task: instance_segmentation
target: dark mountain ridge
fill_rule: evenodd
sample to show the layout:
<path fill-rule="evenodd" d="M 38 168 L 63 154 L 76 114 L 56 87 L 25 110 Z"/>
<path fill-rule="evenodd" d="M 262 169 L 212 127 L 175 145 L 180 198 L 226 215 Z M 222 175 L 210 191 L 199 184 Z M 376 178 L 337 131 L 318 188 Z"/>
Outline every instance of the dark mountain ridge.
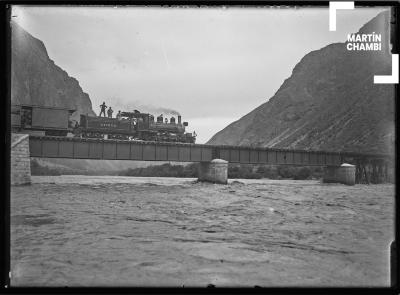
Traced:
<path fill-rule="evenodd" d="M 16 23 L 12 21 L 11 24 L 11 90 L 11 100 L 12 104 L 22 104 L 75 109 L 76 111 L 73 115 L 73 119 L 78 120 L 80 114 L 86 114 L 95 115 L 92 109 L 92 104 L 88 94 L 84 92 L 75 78 L 69 76 L 68 73 L 54 63 L 49 57 L 44 43 L 40 40 L 32 36 Z"/>
<path fill-rule="evenodd" d="M 294 68 L 290 77 L 286 79 L 272 98 L 237 121 L 232 123 L 212 137 L 207 144 L 246 145 L 268 147 L 310 150 L 343 151 L 374 153 L 388 153 L 393 152 L 394 127 L 394 86 L 387 84 L 373 84 L 373 75 L 391 75 L 391 56 L 389 42 L 389 13 L 384 11 L 360 28 L 359 33 L 380 33 L 382 37 L 382 51 L 348 51 L 345 43 L 335 43 L 305 55 Z"/>

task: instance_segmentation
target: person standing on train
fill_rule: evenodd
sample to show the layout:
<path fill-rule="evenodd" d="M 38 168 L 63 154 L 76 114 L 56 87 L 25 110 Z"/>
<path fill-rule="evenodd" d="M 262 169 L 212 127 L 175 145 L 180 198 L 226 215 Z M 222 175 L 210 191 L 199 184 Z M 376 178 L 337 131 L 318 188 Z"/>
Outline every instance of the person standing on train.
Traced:
<path fill-rule="evenodd" d="M 113 111 L 111 107 L 112 106 L 110 106 L 107 112 L 108 116 L 108 118 L 112 118 Z"/>
<path fill-rule="evenodd" d="M 100 118 L 102 113 L 103 115 L 104 113 L 104 117 L 106 117 L 105 111 L 107 107 L 104 101 L 102 105 L 100 105 L 101 111 L 99 115 Z"/>

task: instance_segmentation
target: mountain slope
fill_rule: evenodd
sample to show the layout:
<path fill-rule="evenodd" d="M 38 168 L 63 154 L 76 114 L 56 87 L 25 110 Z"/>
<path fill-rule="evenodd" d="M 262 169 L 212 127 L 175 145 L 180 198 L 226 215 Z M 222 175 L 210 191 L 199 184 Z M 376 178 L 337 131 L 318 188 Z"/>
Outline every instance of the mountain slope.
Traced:
<path fill-rule="evenodd" d="M 11 37 L 12 41 L 11 58 L 11 100 L 12 104 L 22 104 L 68 108 L 77 110 L 73 115 L 73 119 L 77 120 L 81 113 L 94 115 L 91 102 L 88 94 L 84 93 L 77 80 L 69 76 L 68 73 L 55 64 L 48 56 L 47 51 L 43 42 L 35 38 L 14 22 L 11 22 Z"/>
<path fill-rule="evenodd" d="M 307 54 L 295 67 L 290 78 L 286 79 L 280 88 L 271 99 L 237 121 L 231 124 L 213 136 L 207 144 L 250 145 L 268 147 L 314 150 L 367 152 L 392 152 L 394 133 L 394 85 L 373 84 L 373 75 L 391 75 L 391 58 L 389 46 L 389 13 L 384 11 L 361 28 L 359 33 L 382 33 L 382 51 L 348 51 L 345 43 L 335 43 Z"/>

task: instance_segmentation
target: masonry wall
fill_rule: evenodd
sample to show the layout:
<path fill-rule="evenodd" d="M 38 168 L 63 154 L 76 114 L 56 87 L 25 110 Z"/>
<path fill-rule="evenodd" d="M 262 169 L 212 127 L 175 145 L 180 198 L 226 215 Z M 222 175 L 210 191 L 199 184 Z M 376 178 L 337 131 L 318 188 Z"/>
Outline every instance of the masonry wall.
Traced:
<path fill-rule="evenodd" d="M 228 176 L 228 162 L 224 160 L 219 159 L 215 159 L 210 162 L 200 162 L 198 180 L 201 181 L 210 182 L 214 183 L 227 184 Z"/>
<path fill-rule="evenodd" d="M 30 152 L 29 151 L 29 135 L 25 134 L 19 134 L 11 133 L 11 161 L 10 166 L 11 178 L 10 176 L 11 185 L 15 185 L 30 184 L 31 182 Z"/>
<path fill-rule="evenodd" d="M 350 185 L 355 185 L 355 166 L 351 165 L 347 166 L 342 166 L 337 167 L 335 166 L 328 166 L 324 168 L 324 171 L 323 182 L 328 183 L 340 183 Z"/>

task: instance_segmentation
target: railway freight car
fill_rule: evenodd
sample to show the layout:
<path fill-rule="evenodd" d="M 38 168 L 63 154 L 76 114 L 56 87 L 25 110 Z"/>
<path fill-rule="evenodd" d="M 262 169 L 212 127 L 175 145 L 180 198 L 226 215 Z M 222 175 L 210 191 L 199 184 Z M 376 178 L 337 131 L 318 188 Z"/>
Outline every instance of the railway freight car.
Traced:
<path fill-rule="evenodd" d="M 70 118 L 72 114 L 76 110 L 73 110 L 62 108 L 28 105 L 11 105 L 11 130 L 15 132 L 23 132 L 31 134 L 55 136 L 66 136 L 68 133 L 73 131 L 73 127 Z"/>
<path fill-rule="evenodd" d="M 74 130 L 75 136 L 94 138 L 123 139 L 153 141 L 173 142 L 194 143 L 195 141 L 195 135 L 191 133 L 186 133 L 185 128 L 189 124 L 186 122 L 181 123 L 181 116 L 178 116 L 177 123 L 175 117 L 171 117 L 169 121 L 160 116 L 157 118 L 157 122 L 154 121 L 154 116 L 147 113 L 142 113 L 136 110 L 133 112 L 122 112 L 118 118 L 93 117 L 81 114 L 79 126 Z"/>

